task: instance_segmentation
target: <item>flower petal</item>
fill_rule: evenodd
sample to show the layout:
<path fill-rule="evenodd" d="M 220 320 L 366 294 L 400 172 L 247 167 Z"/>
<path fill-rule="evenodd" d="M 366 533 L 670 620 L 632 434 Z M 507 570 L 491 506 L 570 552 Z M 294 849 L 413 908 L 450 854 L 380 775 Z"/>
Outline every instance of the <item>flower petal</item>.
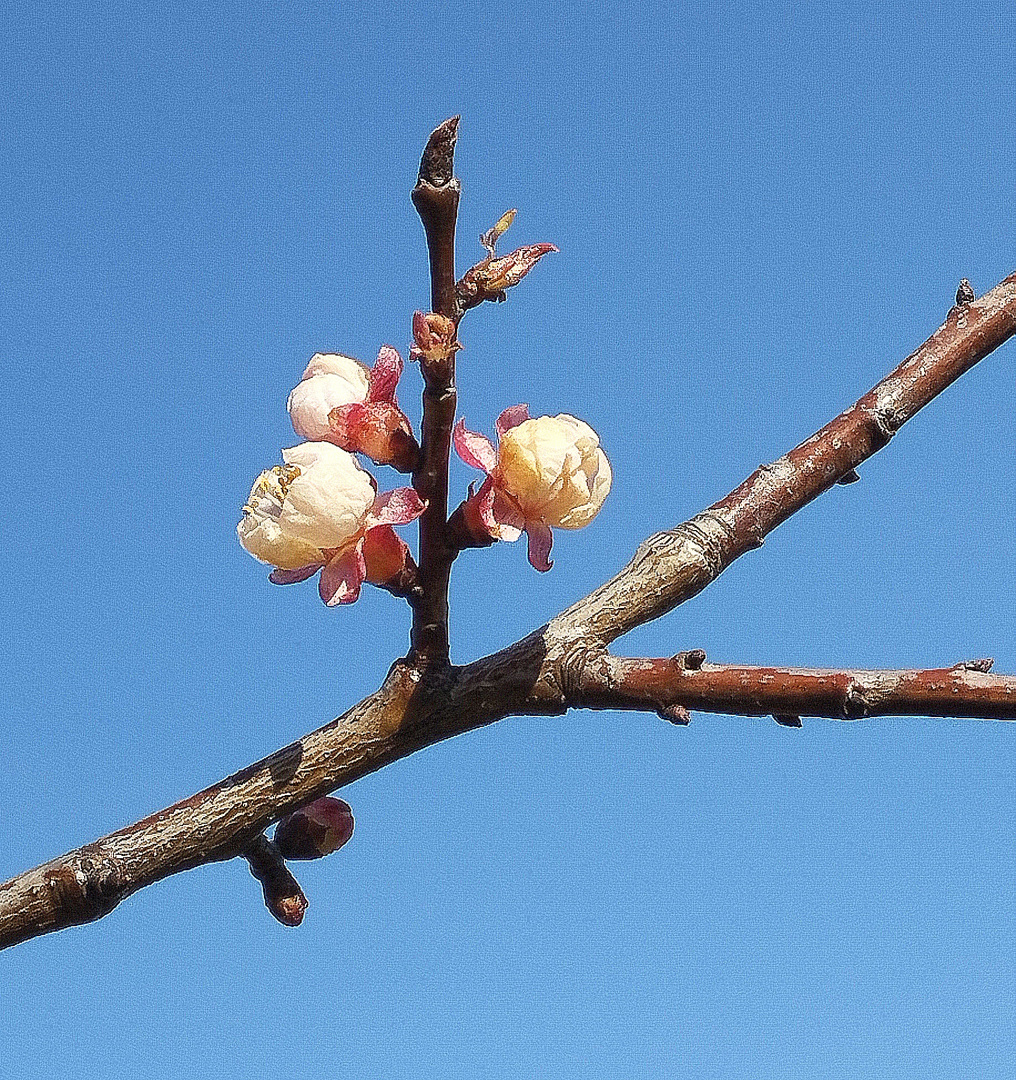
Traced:
<path fill-rule="evenodd" d="M 526 529 L 528 541 L 528 556 L 530 564 L 537 570 L 543 572 L 549 571 L 554 563 L 548 559 L 553 541 L 552 531 L 550 527 L 542 523 L 534 522 L 527 522 Z"/>
<path fill-rule="evenodd" d="M 319 586 L 319 594 L 326 605 L 331 606 L 355 602 L 358 598 L 366 573 L 365 562 L 361 551 L 362 541 L 338 552 L 322 570 Z"/>
<path fill-rule="evenodd" d="M 506 409 L 501 413 L 496 422 L 496 427 L 499 439 L 503 438 L 505 432 L 518 425 L 530 418 L 527 404 L 519 404 Z"/>
<path fill-rule="evenodd" d="M 367 400 L 371 402 L 381 402 L 394 403 L 397 384 L 403 372 L 404 363 L 399 353 L 393 347 L 385 345 L 381 347 L 376 361 L 370 373 Z"/>
<path fill-rule="evenodd" d="M 384 585 L 406 568 L 410 554 L 408 546 L 394 531 L 390 525 L 382 525 L 369 529 L 365 535 L 362 550 L 366 568 L 366 579 L 375 584 Z"/>
<path fill-rule="evenodd" d="M 427 504 L 412 487 L 402 487 L 378 495 L 368 514 L 368 528 L 384 525 L 400 525 L 410 523 L 423 513 Z"/>
<path fill-rule="evenodd" d="M 319 562 L 296 569 L 284 569 L 278 568 L 269 575 L 269 580 L 275 585 L 286 585 L 304 581 L 321 569 L 323 564 Z"/>
<path fill-rule="evenodd" d="M 489 474 L 495 468 L 497 461 L 497 453 L 492 443 L 484 436 L 466 429 L 464 419 L 460 419 L 453 430 L 453 441 L 456 452 L 465 463 Z"/>

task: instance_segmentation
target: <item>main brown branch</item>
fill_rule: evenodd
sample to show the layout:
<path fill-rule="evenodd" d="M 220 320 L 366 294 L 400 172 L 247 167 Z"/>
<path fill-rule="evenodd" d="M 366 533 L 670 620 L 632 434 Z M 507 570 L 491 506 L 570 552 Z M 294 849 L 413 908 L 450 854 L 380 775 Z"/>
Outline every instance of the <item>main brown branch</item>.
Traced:
<path fill-rule="evenodd" d="M 442 667 L 437 678 L 428 660 L 441 657 L 425 622 L 414 622 L 415 655 L 394 665 L 382 687 L 334 721 L 216 785 L 128 827 L 0 884 L 0 947 L 104 916 L 130 894 L 173 873 L 251 853 L 257 837 L 273 822 L 318 797 L 437 741 L 515 714 L 556 714 L 574 706 L 654 709 L 679 706 L 747 714 L 876 715 L 883 712 L 1011 718 L 1016 680 L 968 668 L 923 672 L 817 672 L 701 666 L 699 674 L 667 660 L 623 660 L 607 654 L 607 643 L 694 596 L 741 554 L 758 546 L 766 534 L 832 484 L 852 477 L 853 471 L 938 393 L 1016 332 L 1016 273 L 978 300 L 955 307 L 932 337 L 862 399 L 784 457 L 760 468 L 724 499 L 683 524 L 647 539 L 621 573 L 542 627 L 502 651 L 463 667 Z M 437 554 L 421 542 L 421 563 L 438 564 Z M 446 503 L 439 504 L 443 531 Z"/>

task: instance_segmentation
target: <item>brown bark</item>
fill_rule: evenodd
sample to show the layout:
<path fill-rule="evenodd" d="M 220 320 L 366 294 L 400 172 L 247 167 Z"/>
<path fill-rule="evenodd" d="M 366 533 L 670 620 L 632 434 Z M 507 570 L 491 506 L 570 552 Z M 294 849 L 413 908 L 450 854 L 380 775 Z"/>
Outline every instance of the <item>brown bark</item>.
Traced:
<path fill-rule="evenodd" d="M 693 653 L 676 660 L 626 660 L 609 657 L 605 646 L 626 631 L 662 615 L 701 590 L 741 554 L 758 546 L 767 533 L 838 480 L 849 480 L 857 466 L 883 446 L 899 427 L 952 381 L 1016 332 L 1016 273 L 983 297 L 953 308 L 941 329 L 859 402 L 777 462 L 760 468 L 730 495 L 680 526 L 648 538 L 622 572 L 544 626 L 500 652 L 461 668 L 447 666 L 446 591 L 442 641 L 430 631 L 441 611 L 414 609 L 414 652 L 394 665 L 382 687 L 334 721 L 233 776 L 165 810 L 0 885 L 0 947 L 103 916 L 134 891 L 174 873 L 262 848 L 259 836 L 273 822 L 314 799 L 425 746 L 513 714 L 557 714 L 574 707 L 670 709 L 679 722 L 688 707 L 755 714 L 774 712 L 786 723 L 801 715 L 879 714 L 908 711 L 923 715 L 1011 717 L 1012 678 L 1002 680 L 974 667 L 924 672 L 827 672 L 717 667 Z M 444 501 L 436 500 L 431 533 L 421 529 L 421 581 L 441 565 L 446 509 L 447 456 L 444 451 Z M 454 183 L 437 146 L 429 188 Z M 430 468 L 442 456 L 432 433 Z M 436 260 L 443 281 L 450 271 L 443 255 Z M 435 301 L 448 294 L 435 282 Z M 441 481 L 438 468 L 425 482 Z M 424 458 L 429 455 L 424 421 Z"/>
<path fill-rule="evenodd" d="M 448 598 L 450 571 L 457 551 L 448 536 L 447 521 L 449 458 L 457 398 L 455 384 L 455 352 L 452 348 L 447 355 L 436 359 L 421 357 L 420 364 L 424 382 L 420 464 L 413 475 L 413 485 L 428 505 L 420 520 L 419 595 L 413 605 L 412 657 L 429 665 L 447 666 L 449 653 Z M 455 232 L 460 189 L 459 181 L 454 176 L 454 153 L 459 117 L 454 117 L 440 125 L 429 137 L 412 199 L 425 228 L 431 271 L 432 310 L 457 323 L 461 314 L 455 288 Z"/>
<path fill-rule="evenodd" d="M 801 716 L 851 720 L 882 716 L 962 717 L 1001 720 L 1016 720 L 1016 677 L 989 674 L 990 661 L 964 661 L 950 668 L 923 670 L 836 670 L 757 667 L 699 663 L 689 667 L 680 655 L 669 659 L 620 658 L 606 655 L 584 666 L 578 685 L 569 692 L 568 704 L 574 707 L 668 711 L 675 709 L 753 716 L 771 715 L 786 726 L 797 726 Z M 685 718 L 679 711 L 677 723 Z"/>

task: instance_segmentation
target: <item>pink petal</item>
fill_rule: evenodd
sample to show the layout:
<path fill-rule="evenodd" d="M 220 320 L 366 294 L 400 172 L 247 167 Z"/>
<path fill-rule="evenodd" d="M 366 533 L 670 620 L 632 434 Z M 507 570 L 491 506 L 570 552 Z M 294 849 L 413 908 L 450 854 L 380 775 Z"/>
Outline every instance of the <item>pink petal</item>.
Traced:
<path fill-rule="evenodd" d="M 322 600 L 329 606 L 355 602 L 358 598 L 366 573 L 365 563 L 361 550 L 361 541 L 355 545 L 341 550 L 322 570 L 319 586 L 319 592 Z"/>
<path fill-rule="evenodd" d="M 276 568 L 269 576 L 269 580 L 275 585 L 286 585 L 301 582 L 312 576 L 322 567 L 322 563 L 314 563 L 298 569 L 286 569 Z"/>
<path fill-rule="evenodd" d="M 404 363 L 399 353 L 393 347 L 385 345 L 381 347 L 376 361 L 370 373 L 369 379 L 367 401 L 394 403 L 397 384 L 403 371 Z"/>
<path fill-rule="evenodd" d="M 542 523 L 529 522 L 526 526 L 528 542 L 528 556 L 530 564 L 537 570 L 543 572 L 549 571 L 553 564 L 548 557 L 551 550 L 553 540 L 552 531 L 550 527 Z"/>
<path fill-rule="evenodd" d="M 369 512 L 367 527 L 371 528 L 382 525 L 400 525 L 410 523 L 423 513 L 427 504 L 412 487 L 403 487 L 383 493 L 377 496 Z"/>
<path fill-rule="evenodd" d="M 489 474 L 497 464 L 497 453 L 492 443 L 484 436 L 466 429 L 464 419 L 460 419 L 453 430 L 453 441 L 456 452 L 465 463 Z"/>
<path fill-rule="evenodd" d="M 501 489 L 495 487 L 495 494 L 492 506 L 493 519 L 497 522 L 501 539 L 513 542 L 519 538 L 526 525 L 525 518 L 514 499 Z"/>
<path fill-rule="evenodd" d="M 501 413 L 496 422 L 496 427 L 499 439 L 503 439 L 504 433 L 530 418 L 527 404 L 519 404 L 506 409 Z"/>

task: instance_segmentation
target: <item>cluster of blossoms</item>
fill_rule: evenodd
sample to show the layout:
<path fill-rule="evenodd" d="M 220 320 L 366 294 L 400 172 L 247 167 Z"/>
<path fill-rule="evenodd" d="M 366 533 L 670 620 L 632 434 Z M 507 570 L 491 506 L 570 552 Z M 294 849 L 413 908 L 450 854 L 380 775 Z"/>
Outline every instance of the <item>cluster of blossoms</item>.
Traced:
<path fill-rule="evenodd" d="M 261 473 L 254 483 L 237 530 L 241 545 L 254 557 L 274 567 L 269 579 L 278 585 L 302 581 L 320 572 L 319 593 L 328 606 L 356 601 L 364 581 L 404 592 L 416 568 L 408 547 L 392 527 L 410 523 L 425 511 L 426 504 L 412 486 L 378 494 L 376 480 L 357 462 L 356 453 L 408 473 L 419 464 L 420 449 L 395 394 L 404 364 L 395 348 L 383 346 L 372 369 L 341 354 L 315 354 L 288 399 L 288 409 L 295 432 L 307 441 L 282 451 L 283 463 Z M 587 525 L 598 513 L 611 486 L 611 469 L 594 430 L 570 415 L 530 417 L 526 405 L 505 409 L 496 422 L 498 446 L 458 422 L 452 435 L 455 448 L 462 460 L 487 474 L 478 491 L 473 484 L 459 510 L 461 546 L 480 546 L 527 536 L 529 561 L 540 572 L 551 569 L 552 528 L 576 529 Z M 441 315 L 415 313 L 412 359 L 434 363 L 450 357 L 457 348 L 455 323 Z"/>
<path fill-rule="evenodd" d="M 395 580 L 412 564 L 408 547 L 392 528 L 417 519 L 426 507 L 413 487 L 404 487 L 378 495 L 376 480 L 360 466 L 353 452 L 361 452 L 380 464 L 390 464 L 407 472 L 415 463 L 419 452 L 407 418 L 398 407 L 394 392 L 404 364 L 396 350 L 383 346 L 371 371 L 352 358 L 336 354 L 315 354 L 287 404 L 295 432 L 309 441 L 282 451 L 283 464 L 261 473 L 254 483 L 237 530 L 241 545 L 258 559 L 275 567 L 269 579 L 278 585 L 300 582 L 320 571 L 320 597 L 330 606 L 356 601 L 365 580 L 382 586 Z"/>

